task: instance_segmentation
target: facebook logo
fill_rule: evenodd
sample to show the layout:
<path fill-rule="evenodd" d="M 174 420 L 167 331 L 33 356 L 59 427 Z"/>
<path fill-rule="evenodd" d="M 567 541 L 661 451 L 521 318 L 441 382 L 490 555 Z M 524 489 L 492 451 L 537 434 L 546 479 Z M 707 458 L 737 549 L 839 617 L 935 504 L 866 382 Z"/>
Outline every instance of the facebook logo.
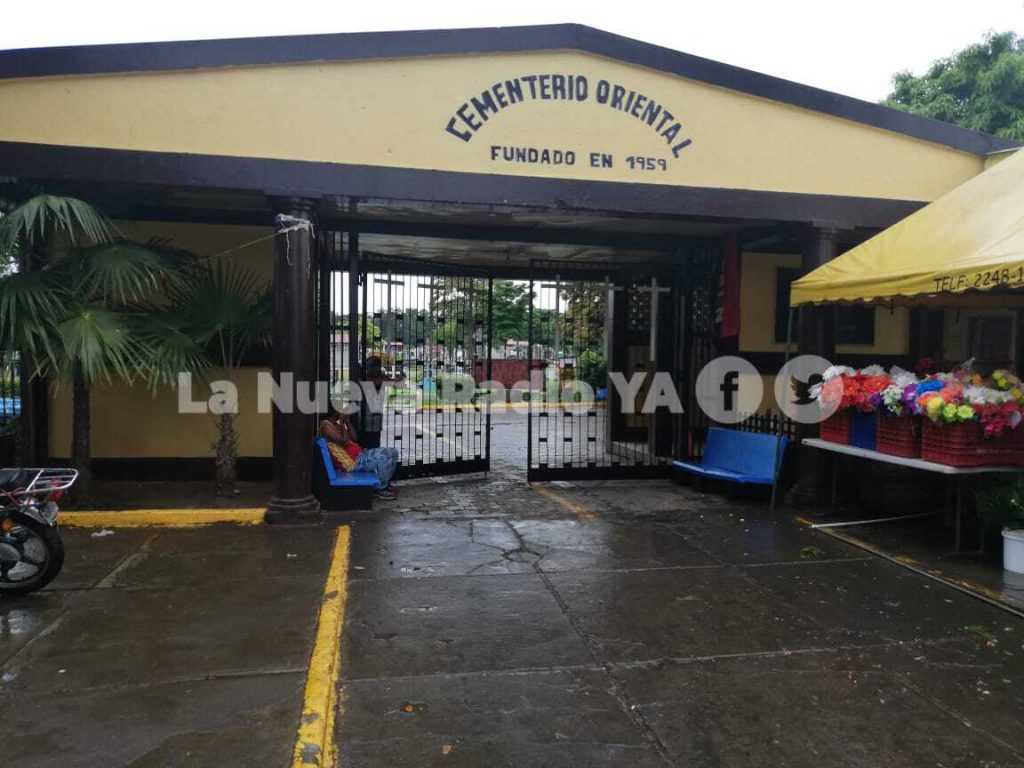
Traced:
<path fill-rule="evenodd" d="M 750 362 L 736 356 L 725 356 L 713 360 L 702 369 L 696 380 L 696 397 L 699 407 L 714 421 L 727 424 L 738 423 L 751 414 L 760 411 L 764 390 L 762 379 L 757 370 Z"/>
<path fill-rule="evenodd" d="M 734 370 L 725 372 L 720 388 L 723 393 L 722 407 L 726 411 L 735 411 L 734 396 L 739 390 L 738 379 L 739 381 L 739 371 Z"/>

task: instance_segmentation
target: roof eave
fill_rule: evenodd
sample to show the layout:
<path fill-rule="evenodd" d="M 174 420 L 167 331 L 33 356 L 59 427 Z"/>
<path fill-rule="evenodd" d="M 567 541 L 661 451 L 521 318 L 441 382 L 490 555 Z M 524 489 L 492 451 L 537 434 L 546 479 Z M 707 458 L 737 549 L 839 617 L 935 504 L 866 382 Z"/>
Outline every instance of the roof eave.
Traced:
<path fill-rule="evenodd" d="M 968 130 L 958 126 L 655 45 L 578 24 L 385 32 L 370 32 L 61 47 L 0 51 L 0 79 L 201 69 L 224 67 L 447 55 L 574 50 L 594 54 L 883 129 L 979 155 L 1016 148 L 1020 143 Z"/>

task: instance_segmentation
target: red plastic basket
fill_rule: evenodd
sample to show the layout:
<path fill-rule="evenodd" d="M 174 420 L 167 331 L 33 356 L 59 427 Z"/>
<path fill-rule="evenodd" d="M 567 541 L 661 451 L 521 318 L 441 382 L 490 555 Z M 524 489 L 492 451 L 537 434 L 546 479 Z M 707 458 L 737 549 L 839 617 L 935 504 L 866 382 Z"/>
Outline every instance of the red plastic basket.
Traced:
<path fill-rule="evenodd" d="M 921 457 L 926 460 L 952 466 L 1024 465 L 1024 429 L 1019 428 L 1008 431 L 999 437 L 985 437 L 982 426 L 976 422 L 937 425 L 927 419 L 922 419 Z"/>
<path fill-rule="evenodd" d="M 919 458 L 921 454 L 921 439 L 920 418 L 908 416 L 891 416 L 879 412 L 877 416 L 877 440 L 876 449 L 880 452 L 906 458 Z"/>
<path fill-rule="evenodd" d="M 849 413 L 843 412 L 834 414 L 820 423 L 820 438 L 827 441 L 846 445 L 850 445 L 851 435 L 851 419 Z"/>

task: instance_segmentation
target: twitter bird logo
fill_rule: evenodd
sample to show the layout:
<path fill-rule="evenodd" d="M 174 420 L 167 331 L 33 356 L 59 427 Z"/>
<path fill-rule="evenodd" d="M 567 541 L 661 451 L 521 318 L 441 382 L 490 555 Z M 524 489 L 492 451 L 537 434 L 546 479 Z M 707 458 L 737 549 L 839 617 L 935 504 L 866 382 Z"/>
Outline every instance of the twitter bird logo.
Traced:
<path fill-rule="evenodd" d="M 807 381 L 803 382 L 795 376 L 791 376 L 791 388 L 795 398 L 792 402 L 795 405 L 808 405 L 816 401 L 819 390 L 815 389 L 821 386 L 824 380 L 821 374 L 814 373 L 809 376 Z"/>

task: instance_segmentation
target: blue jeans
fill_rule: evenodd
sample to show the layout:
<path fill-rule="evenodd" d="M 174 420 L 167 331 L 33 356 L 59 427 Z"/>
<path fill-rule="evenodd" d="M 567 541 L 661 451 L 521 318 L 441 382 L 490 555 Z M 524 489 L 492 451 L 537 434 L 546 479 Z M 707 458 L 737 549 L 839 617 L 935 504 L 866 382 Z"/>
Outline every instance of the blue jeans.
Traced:
<path fill-rule="evenodd" d="M 374 472 L 380 480 L 382 489 L 388 488 L 399 458 L 399 453 L 396 448 L 386 447 L 382 448 L 366 448 L 359 455 L 353 468 L 357 472 Z"/>

